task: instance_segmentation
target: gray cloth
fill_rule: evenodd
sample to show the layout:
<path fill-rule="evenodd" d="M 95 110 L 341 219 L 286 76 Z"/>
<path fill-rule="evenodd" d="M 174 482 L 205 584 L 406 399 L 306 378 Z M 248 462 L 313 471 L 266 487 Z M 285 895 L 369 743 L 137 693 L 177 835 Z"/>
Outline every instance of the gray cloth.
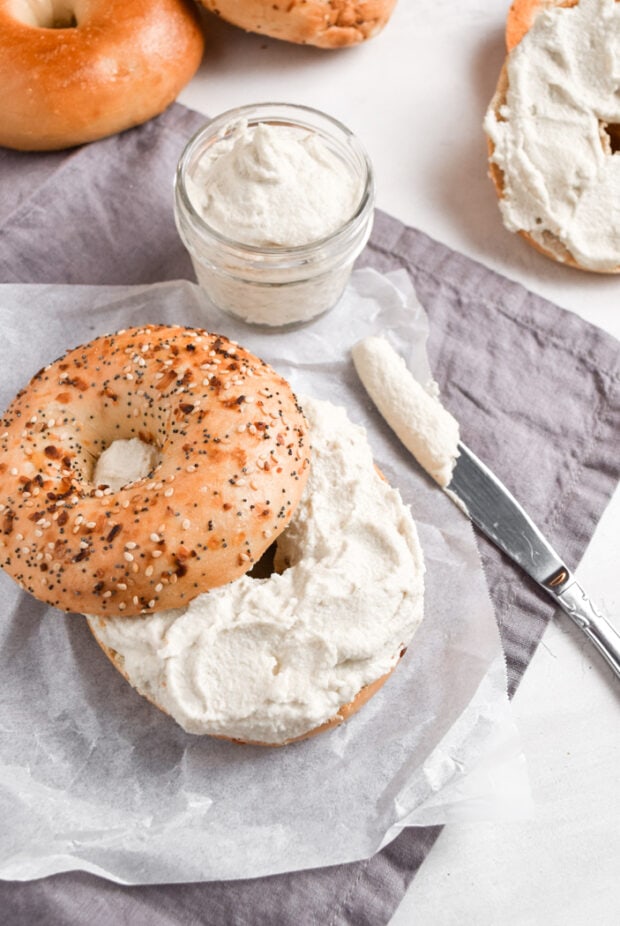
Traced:
<path fill-rule="evenodd" d="M 405 267 L 431 320 L 430 357 L 446 403 L 461 422 L 464 439 L 527 504 L 528 509 L 571 567 L 577 565 L 620 476 L 620 397 L 620 353 L 615 339 L 510 281 L 383 214 L 378 214 L 372 238 L 359 263 L 383 271 Z M 139 128 L 71 152 L 27 155 L 0 150 L 0 282 L 126 284 L 195 277 L 175 229 L 172 211 L 172 175 L 185 139 L 204 119 L 176 104 L 160 117 Z M 376 926 L 387 923 L 439 832 L 439 827 L 407 829 L 380 853 L 363 862 L 248 881 L 125 888 L 82 873 L 67 873 L 32 882 L 0 882 L 1 920 L 7 926 L 43 923 L 58 926 L 106 926 L 114 922 L 148 926 L 294 924 L 298 926 Z M 552 613 L 552 604 L 481 536 L 479 543 L 507 657 L 510 691 L 514 693 Z M 89 221 L 101 201 L 106 203 L 105 221 Z"/>

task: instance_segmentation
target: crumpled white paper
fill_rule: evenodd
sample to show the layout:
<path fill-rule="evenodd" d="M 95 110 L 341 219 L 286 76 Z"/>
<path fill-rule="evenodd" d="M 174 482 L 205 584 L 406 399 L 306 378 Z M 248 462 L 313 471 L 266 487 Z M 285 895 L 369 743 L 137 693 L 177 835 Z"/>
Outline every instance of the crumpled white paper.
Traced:
<path fill-rule="evenodd" d="M 100 651 L 81 616 L 60 614 L 22 592 L 4 573 L 0 574 L 0 658 L 3 693 L 0 714 L 0 876 L 9 880 L 34 878 L 78 868 L 127 884 L 245 878 L 353 861 L 373 854 L 406 827 L 461 820 L 510 818 L 529 812 L 529 792 L 519 738 L 510 713 L 500 640 L 470 524 L 408 454 L 376 412 L 356 376 L 350 356 L 351 344 L 366 335 L 385 333 L 422 383 L 431 379 L 425 348 L 427 321 L 404 271 L 386 277 L 365 269 L 355 273 L 342 301 L 332 312 L 304 328 L 286 332 L 255 330 L 218 312 L 196 286 L 185 281 L 137 287 L 0 286 L 0 405 L 4 408 L 37 369 L 72 346 L 123 327 L 156 322 L 200 326 L 233 338 L 263 357 L 292 382 L 296 391 L 345 405 L 351 419 L 366 426 L 377 464 L 410 505 L 419 530 L 427 565 L 425 619 L 405 657 L 384 688 L 347 724 L 310 740 L 280 749 L 243 746 L 188 734 L 133 691 Z"/>

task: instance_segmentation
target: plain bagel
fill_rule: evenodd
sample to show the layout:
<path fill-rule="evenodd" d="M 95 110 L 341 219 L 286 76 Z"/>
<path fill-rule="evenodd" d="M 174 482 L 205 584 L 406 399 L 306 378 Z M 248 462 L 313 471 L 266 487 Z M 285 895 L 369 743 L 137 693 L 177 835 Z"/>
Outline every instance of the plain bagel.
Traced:
<path fill-rule="evenodd" d="M 254 32 L 290 42 L 328 48 L 342 47 L 360 43 L 378 34 L 386 24 L 397 0 L 305 0 L 301 2 L 254 0 L 200 0 L 203 6 L 223 19 L 247 31 Z"/>
<path fill-rule="evenodd" d="M 102 337 L 71 351 L 35 375 L 9 406 L 0 427 L 0 565 L 24 588 L 38 598 L 65 611 L 132 615 L 180 606 L 205 591 L 245 574 L 287 525 L 301 495 L 308 475 L 307 425 L 288 383 L 260 359 L 227 339 L 197 329 L 152 325 Z M 128 439 L 155 448 L 158 458 L 151 471 L 118 490 L 92 482 L 96 460 L 114 442 Z"/>
<path fill-rule="evenodd" d="M 89 142 L 139 124 L 164 111 L 197 70 L 205 46 L 195 6 L 188 0 L 5 0 L 0 0 L 0 145 L 23 150 L 59 149 Z"/>
<path fill-rule="evenodd" d="M 620 148 L 620 111 L 612 77 L 617 63 L 614 42 L 618 27 L 618 0 L 564 0 L 516 0 L 509 12 L 506 29 L 506 43 L 509 51 L 485 120 L 489 154 L 489 173 L 499 198 L 504 224 L 544 255 L 574 268 L 602 273 L 620 273 L 620 229 L 617 203 L 620 180 L 620 164 L 617 153 Z"/>

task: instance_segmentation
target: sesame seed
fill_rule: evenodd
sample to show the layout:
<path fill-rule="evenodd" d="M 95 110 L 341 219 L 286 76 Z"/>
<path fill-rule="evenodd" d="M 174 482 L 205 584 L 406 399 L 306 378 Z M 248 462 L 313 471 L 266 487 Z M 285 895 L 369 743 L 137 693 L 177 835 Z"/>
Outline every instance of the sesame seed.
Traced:
<path fill-rule="evenodd" d="M 155 551 L 152 551 L 151 555 L 153 558 L 157 558 L 161 556 L 162 555 L 162 551 L 158 550 L 153 550 Z"/>
<path fill-rule="evenodd" d="M 189 529 L 191 525 L 191 523 L 188 519 L 184 519 L 182 522 L 182 529 L 185 530 Z"/>
<path fill-rule="evenodd" d="M 134 556 L 130 553 L 126 551 L 125 551 L 123 555 L 124 555 L 124 559 L 128 562 L 133 562 L 134 558 Z"/>
<path fill-rule="evenodd" d="M 137 547 L 137 543 L 132 541 L 130 541 L 125 544 L 125 548 L 129 550 L 133 550 Z"/>
<path fill-rule="evenodd" d="M 162 583 L 158 583 L 155 587 L 155 591 L 158 593 L 162 591 L 163 589 L 163 585 Z"/>
<path fill-rule="evenodd" d="M 174 489 L 170 487 L 164 491 L 164 496 L 167 497 L 171 497 L 173 494 L 174 493 Z"/>
<path fill-rule="evenodd" d="M 152 565 L 148 565 L 145 570 L 145 574 L 148 578 L 149 577 L 153 574 L 154 568 Z"/>

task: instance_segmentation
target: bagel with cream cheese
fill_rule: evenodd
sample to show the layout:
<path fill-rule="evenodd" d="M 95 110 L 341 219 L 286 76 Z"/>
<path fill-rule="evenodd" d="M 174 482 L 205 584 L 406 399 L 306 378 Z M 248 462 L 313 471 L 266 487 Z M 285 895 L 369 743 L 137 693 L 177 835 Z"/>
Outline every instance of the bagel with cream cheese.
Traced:
<path fill-rule="evenodd" d="M 92 633 L 115 667 L 140 694 L 190 732 L 259 745 L 286 745 L 329 729 L 349 718 L 381 688 L 401 658 L 423 617 L 424 561 L 411 512 L 376 469 L 364 430 L 351 422 L 342 408 L 307 398 L 300 407 L 288 384 L 263 362 L 233 342 L 197 329 L 151 325 L 101 337 L 70 352 L 37 373 L 12 402 L 0 423 L 0 563 L 25 590 L 52 606 L 85 613 Z M 274 545 L 273 569 L 260 574 L 252 567 Z"/>
<path fill-rule="evenodd" d="M 21 586 L 46 603 L 66 611 L 133 615 L 182 606 L 201 592 L 228 583 L 247 572 L 289 522 L 308 477 L 307 424 L 288 383 L 254 355 L 225 338 L 196 329 L 151 325 L 102 337 L 74 349 L 35 375 L 9 406 L 0 424 L 0 564 Z M 99 475 L 98 461 L 118 447 L 123 451 L 110 468 L 114 476 Z"/>
<path fill-rule="evenodd" d="M 91 631 L 116 667 L 140 694 L 171 716 L 189 733 L 203 734 L 261 745 L 284 745 L 340 724 L 363 705 L 388 679 L 423 619 L 424 561 L 413 518 L 400 496 L 377 472 L 365 431 L 350 421 L 343 408 L 307 397 L 301 400 L 309 428 L 311 459 L 309 481 L 287 528 L 277 537 L 272 573 L 247 575 L 198 597 L 182 608 L 129 618 L 113 615 L 88 618 Z"/>
<path fill-rule="evenodd" d="M 378 34 L 386 24 L 397 0 L 305 0 L 301 2 L 267 2 L 263 0 L 199 0 L 204 7 L 232 24 L 248 31 L 299 44 L 307 44 L 325 48 L 336 48 L 360 43 Z"/>
<path fill-rule="evenodd" d="M 196 10 L 190 0 L 0 0 L 0 145 L 23 150 L 61 149 L 95 140 L 139 124 L 162 112 L 176 97 L 198 68 L 205 44 Z"/>
<path fill-rule="evenodd" d="M 620 273 L 620 157 L 620 104 L 615 84 L 620 36 L 620 2 L 611 0 L 516 0 L 509 13 L 506 31 L 508 54 L 484 123 L 489 149 L 489 172 L 497 193 L 504 223 L 547 257 L 575 268 L 602 273 Z"/>

